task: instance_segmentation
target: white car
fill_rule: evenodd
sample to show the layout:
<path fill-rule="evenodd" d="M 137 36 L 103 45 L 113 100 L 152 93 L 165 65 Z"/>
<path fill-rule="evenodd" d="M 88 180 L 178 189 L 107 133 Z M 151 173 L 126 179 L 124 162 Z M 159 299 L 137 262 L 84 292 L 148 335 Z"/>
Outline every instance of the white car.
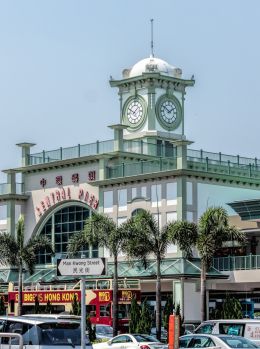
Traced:
<path fill-rule="evenodd" d="M 113 327 L 108 325 L 100 324 L 95 324 L 94 327 L 95 327 L 96 337 L 98 339 L 105 339 L 109 340 L 112 339 L 113 335 Z"/>
<path fill-rule="evenodd" d="M 123 349 L 121 348 L 128 349 L 168 349 L 168 344 L 166 344 L 162 343 L 152 336 L 143 334 L 122 334 L 113 338 L 107 342 L 100 343 L 96 344 L 93 344 L 93 349 Z"/>
<path fill-rule="evenodd" d="M 191 334 L 189 335 L 185 335 L 180 337 L 179 348 L 219 348 L 223 349 L 242 348 L 260 348 L 256 344 L 249 340 L 245 338 L 240 336 L 226 335 L 222 335 L 200 334 Z"/>
<path fill-rule="evenodd" d="M 29 349 L 81 349 L 81 331 L 80 322 L 75 320 L 47 318 L 40 317 L 38 318 L 34 317 L 14 316 L 0 316 L 0 332 L 4 337 L 0 339 L 0 345 L 1 349 L 18 349 L 19 338 L 23 339 L 24 348 Z M 86 336 L 86 349 L 92 349 L 92 345 Z M 10 333 L 13 337 L 8 339 Z M 8 337 L 4 336 L 6 332 Z"/>

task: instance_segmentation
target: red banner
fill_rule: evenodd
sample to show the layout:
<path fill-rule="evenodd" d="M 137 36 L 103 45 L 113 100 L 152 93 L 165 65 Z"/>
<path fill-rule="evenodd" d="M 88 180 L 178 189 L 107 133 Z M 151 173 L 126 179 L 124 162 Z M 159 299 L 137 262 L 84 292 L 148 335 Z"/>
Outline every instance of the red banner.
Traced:
<path fill-rule="evenodd" d="M 77 301 L 80 301 L 80 291 L 37 291 L 33 292 L 32 291 L 28 292 L 23 292 L 23 303 L 33 303 L 35 302 L 35 298 L 37 295 L 39 303 L 47 303 L 48 301 L 51 303 L 71 303 L 73 300 L 75 294 L 77 298 Z M 9 292 L 8 297 L 8 301 L 14 300 L 17 304 L 18 300 L 18 292 Z"/>

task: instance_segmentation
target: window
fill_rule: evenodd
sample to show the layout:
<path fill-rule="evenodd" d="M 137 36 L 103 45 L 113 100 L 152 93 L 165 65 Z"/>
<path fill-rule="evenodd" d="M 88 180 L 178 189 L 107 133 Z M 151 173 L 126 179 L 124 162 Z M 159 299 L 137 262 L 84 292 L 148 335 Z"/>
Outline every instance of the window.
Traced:
<path fill-rule="evenodd" d="M 118 223 L 117 221 L 119 227 L 122 223 L 126 222 L 127 218 L 126 216 L 124 217 L 119 217 L 118 219 Z"/>
<path fill-rule="evenodd" d="M 184 337 L 186 338 L 181 338 L 179 342 L 179 347 L 182 348 L 188 348 L 190 342 L 192 338 L 193 337 Z"/>
<path fill-rule="evenodd" d="M 147 187 L 146 186 L 142 186 L 141 189 L 141 196 L 144 198 L 148 197 L 147 196 Z"/>
<path fill-rule="evenodd" d="M 211 347 L 215 346 L 215 344 L 212 339 L 206 336 L 204 337 L 199 337 L 195 336 L 191 341 L 189 344 L 189 347 L 192 348 L 204 348 Z"/>
<path fill-rule="evenodd" d="M 177 221 L 177 212 L 167 212 L 166 215 L 166 223 L 168 223 L 172 222 Z"/>
<path fill-rule="evenodd" d="M 162 206 L 161 205 L 161 185 L 159 184 L 155 184 L 157 185 L 152 185 L 151 188 L 151 195 L 152 207 Z"/>
<path fill-rule="evenodd" d="M 219 332 L 220 334 L 235 335 L 243 336 L 244 332 L 244 324 L 224 323 L 219 323 Z"/>
<path fill-rule="evenodd" d="M 116 338 L 111 341 L 112 346 L 114 344 L 121 343 L 125 343 L 127 342 L 127 338 L 125 338 L 129 336 L 123 335 L 119 336 L 116 337 Z"/>
<path fill-rule="evenodd" d="M 110 287 L 110 281 L 108 280 L 97 280 L 97 289 L 109 289 Z"/>
<path fill-rule="evenodd" d="M 136 198 L 137 196 L 137 188 L 132 188 L 132 200 Z"/>
<path fill-rule="evenodd" d="M 93 246 L 92 244 L 92 258 L 98 258 L 99 254 L 98 248 L 98 244 L 94 244 Z"/>
<path fill-rule="evenodd" d="M 173 183 L 167 183 L 166 186 L 166 195 L 167 205 L 177 205 L 177 183 L 175 182 Z"/>
<path fill-rule="evenodd" d="M 152 214 L 152 215 L 157 223 L 159 227 L 159 230 L 162 226 L 161 221 L 161 214 L 155 213 L 156 214 Z"/>
<path fill-rule="evenodd" d="M 127 190 L 125 189 L 119 189 L 118 192 L 118 209 L 119 211 L 123 211 L 127 210 Z"/>
<path fill-rule="evenodd" d="M 86 311 L 87 315 L 89 315 L 91 317 L 96 317 L 96 305 L 86 305 Z"/>
<path fill-rule="evenodd" d="M 189 222 L 193 222 L 193 212 L 188 211 L 186 214 L 187 216 L 187 221 Z"/>
<path fill-rule="evenodd" d="M 47 322 L 42 324 L 38 325 L 38 327 L 41 333 L 40 334 L 41 341 L 40 345 L 50 345 L 55 347 L 56 345 L 63 346 L 68 346 L 69 342 L 73 348 L 77 345 L 81 346 L 81 340 L 80 323 L 76 322 L 69 322 L 64 323 L 52 322 Z"/>
<path fill-rule="evenodd" d="M 214 325 L 213 323 L 209 324 L 205 324 L 200 326 L 196 331 L 196 333 L 209 334 L 211 334 L 213 329 Z"/>
<path fill-rule="evenodd" d="M 193 187 L 191 182 L 188 182 L 186 183 L 187 187 L 186 185 L 187 191 L 187 203 L 188 205 L 192 205 L 193 198 L 192 191 L 192 187 Z"/>
<path fill-rule="evenodd" d="M 165 141 L 165 157 L 173 157 L 174 153 L 174 148 L 173 144 L 168 141 Z"/>
<path fill-rule="evenodd" d="M 7 321 L 6 325 L 5 326 L 4 332 L 15 333 L 23 335 L 23 336 L 24 345 L 32 344 L 32 343 L 36 344 L 34 339 L 32 338 L 34 337 L 32 329 L 33 329 L 33 325 L 30 325 L 26 323 L 22 323 L 13 321 Z M 14 338 L 12 339 L 11 340 L 11 345 L 17 345 L 20 343 L 19 342 L 18 338 Z M 9 342 L 9 338 L 2 338 L 2 343 L 7 343 Z"/>
<path fill-rule="evenodd" d="M 101 305 L 100 308 L 100 317 L 110 317 L 110 304 L 106 304 L 108 305 Z"/>
<path fill-rule="evenodd" d="M 159 157 L 163 155 L 163 150 L 162 152 L 163 148 L 162 140 L 157 140 L 157 156 L 159 156 Z"/>
<path fill-rule="evenodd" d="M 40 235 L 44 236 L 52 242 L 54 246 L 54 252 L 59 254 L 60 258 L 66 257 L 67 253 L 67 247 L 69 239 L 76 233 L 81 231 L 84 227 L 85 221 L 90 215 L 90 211 L 87 207 L 72 205 L 74 206 L 65 207 L 56 212 L 51 216 L 42 229 Z M 47 250 L 43 248 L 38 252 L 37 257 L 37 264 L 47 264 L 52 262 L 51 254 Z M 86 245 L 78 254 L 80 258 L 83 254 L 87 259 L 89 256 L 89 246 Z M 95 252 L 95 247 L 93 247 L 93 248 Z"/>
<path fill-rule="evenodd" d="M 104 212 L 106 213 L 113 212 L 113 191 L 108 191 L 104 192 Z"/>

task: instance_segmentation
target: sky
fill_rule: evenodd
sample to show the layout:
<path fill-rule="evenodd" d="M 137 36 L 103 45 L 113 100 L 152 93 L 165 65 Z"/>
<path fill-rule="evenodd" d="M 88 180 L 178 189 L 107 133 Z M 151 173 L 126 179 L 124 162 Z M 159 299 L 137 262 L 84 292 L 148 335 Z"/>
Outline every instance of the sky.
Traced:
<path fill-rule="evenodd" d="M 154 18 L 154 52 L 156 56 L 181 69 L 185 78 L 195 77 L 195 86 L 187 89 L 185 109 L 185 132 L 188 139 L 194 141 L 192 148 L 229 154 L 260 158 L 259 136 L 260 126 L 260 47 L 259 43 L 260 23 L 260 0 L 94 0 L 0 0 L 0 118 L 1 122 L 0 151 L 0 170 L 20 166 L 20 150 L 15 144 L 22 142 L 36 143 L 31 153 L 82 144 L 113 138 L 113 133 L 107 126 L 119 122 L 119 102 L 117 90 L 110 87 L 108 78 L 121 79 L 123 69 L 131 67 L 140 60 L 150 56 L 150 19 Z"/>

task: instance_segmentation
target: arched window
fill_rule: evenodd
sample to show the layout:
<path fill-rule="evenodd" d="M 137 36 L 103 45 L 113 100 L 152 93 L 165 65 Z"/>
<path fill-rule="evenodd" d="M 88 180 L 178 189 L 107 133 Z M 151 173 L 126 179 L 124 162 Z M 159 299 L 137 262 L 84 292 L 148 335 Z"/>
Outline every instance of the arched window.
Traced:
<path fill-rule="evenodd" d="M 59 211 L 54 212 L 45 224 L 40 233 L 40 235 L 46 236 L 52 243 L 55 253 L 56 257 L 65 258 L 67 253 L 67 247 L 69 239 L 76 233 L 82 231 L 86 220 L 90 215 L 90 209 L 79 205 L 74 205 L 61 208 Z M 52 262 L 50 254 L 43 250 L 38 253 L 37 258 L 37 264 L 48 264 Z M 77 257 L 84 255 L 85 259 L 89 257 L 89 246 L 84 246 L 82 250 L 79 252 Z M 93 254 L 91 257 L 97 257 L 98 251 L 97 246 L 92 246 Z"/>
<path fill-rule="evenodd" d="M 139 213 L 145 211 L 145 210 L 141 208 L 138 208 L 134 210 L 131 215 L 132 217 L 135 216 Z"/>

